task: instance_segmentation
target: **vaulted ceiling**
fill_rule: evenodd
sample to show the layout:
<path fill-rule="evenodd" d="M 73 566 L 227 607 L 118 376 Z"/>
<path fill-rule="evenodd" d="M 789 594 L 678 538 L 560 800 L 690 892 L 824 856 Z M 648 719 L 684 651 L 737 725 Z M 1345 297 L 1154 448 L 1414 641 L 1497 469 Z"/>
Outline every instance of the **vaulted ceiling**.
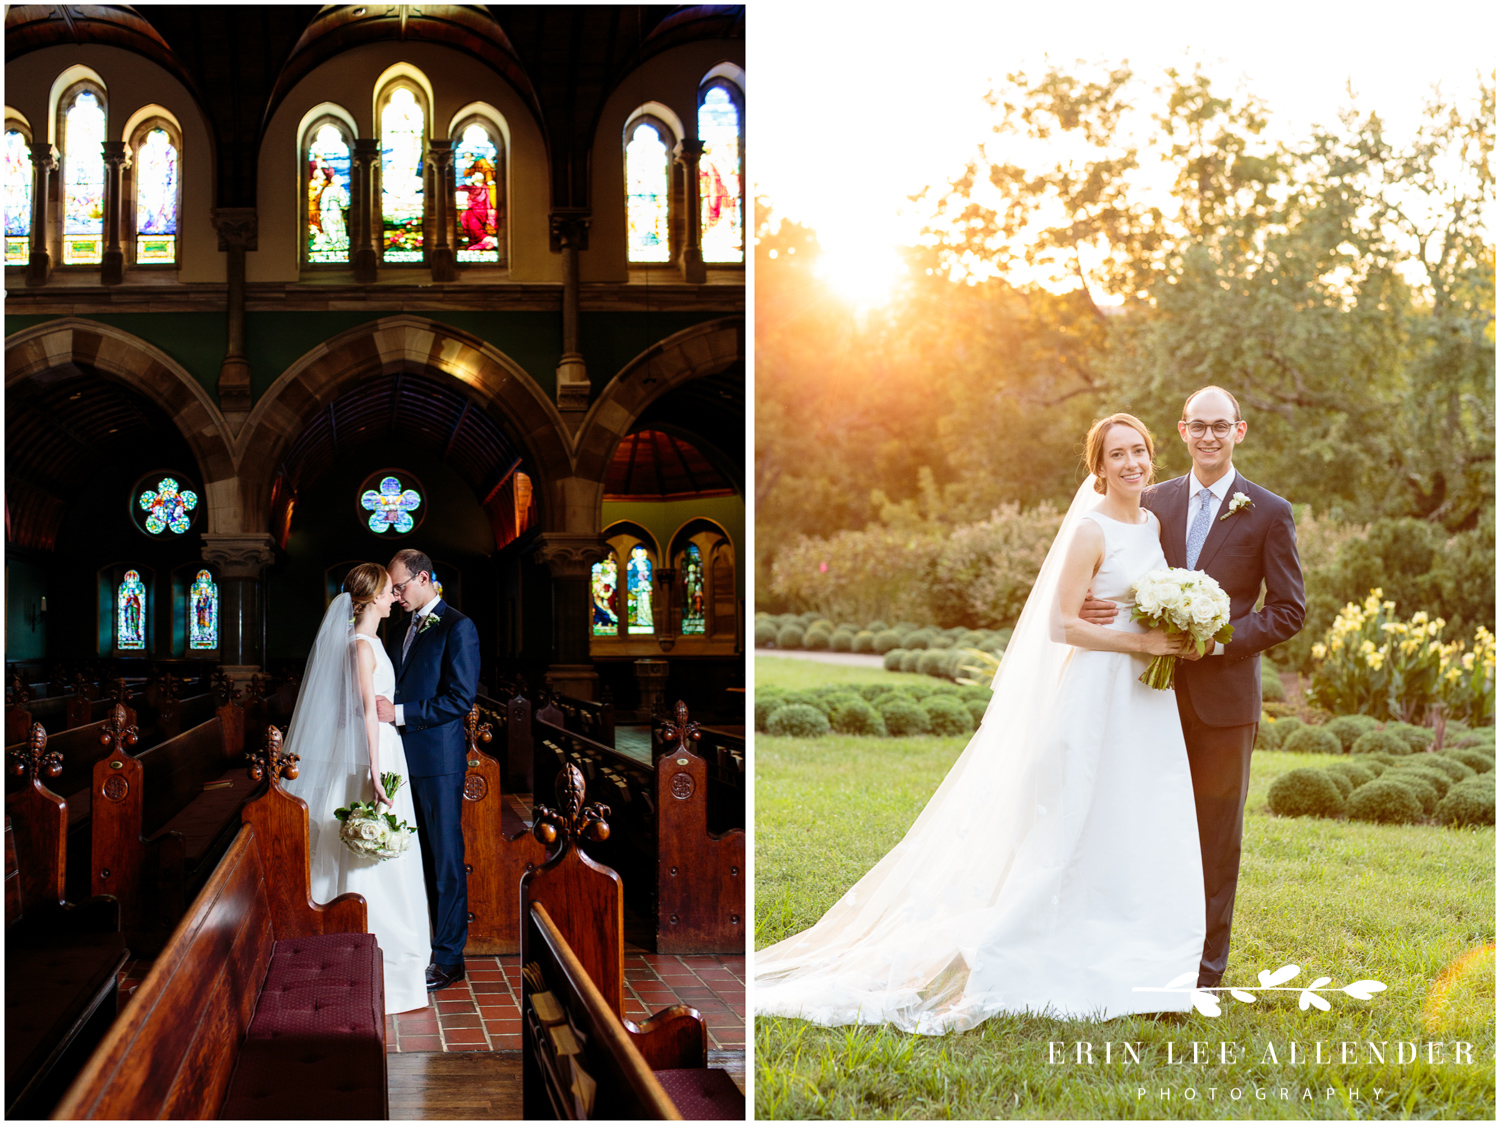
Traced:
<path fill-rule="evenodd" d="M 354 46 L 389 40 L 442 43 L 480 60 L 514 88 L 536 118 L 547 140 L 554 208 L 589 207 L 589 160 L 595 131 L 606 99 L 628 74 L 662 50 L 692 41 L 744 38 L 744 6 L 466 5 L 251 5 L 192 3 L 179 5 L 9 6 L 5 20 L 7 61 L 50 45 L 100 43 L 135 51 L 155 61 L 181 80 L 202 106 L 216 140 L 218 207 L 255 207 L 257 153 L 265 127 L 278 104 L 297 81 L 321 63 Z"/>

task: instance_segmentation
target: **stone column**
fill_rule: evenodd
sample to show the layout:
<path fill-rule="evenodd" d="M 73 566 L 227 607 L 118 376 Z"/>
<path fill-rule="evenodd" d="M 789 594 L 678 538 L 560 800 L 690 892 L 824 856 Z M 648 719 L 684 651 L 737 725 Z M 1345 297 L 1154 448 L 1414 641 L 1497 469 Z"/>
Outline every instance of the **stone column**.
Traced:
<path fill-rule="evenodd" d="M 50 277 L 51 263 L 49 248 L 49 195 L 51 175 L 58 167 L 58 152 L 51 144 L 34 144 L 30 146 L 33 171 L 32 217 L 29 258 L 26 277 L 27 287 L 44 286 Z"/>
<path fill-rule="evenodd" d="M 237 682 L 247 680 L 262 668 L 264 661 L 262 646 L 264 606 L 262 572 L 274 559 L 273 539 L 266 533 L 215 534 L 204 533 L 203 560 L 218 567 L 220 596 L 220 662 L 227 674 Z"/>
<path fill-rule="evenodd" d="M 251 369 L 244 352 L 245 301 L 245 254 L 257 248 L 257 213 L 255 208 L 212 209 L 211 216 L 219 236 L 219 250 L 227 253 L 227 313 L 228 327 L 226 355 L 222 363 L 218 384 L 220 410 L 236 431 L 251 409 Z"/>
<path fill-rule="evenodd" d="M 550 215 L 550 244 L 553 252 L 562 254 L 564 267 L 562 355 L 557 370 L 557 400 L 559 411 L 572 430 L 576 431 L 589 406 L 590 388 L 585 362 L 579 348 L 579 296 L 578 253 L 587 248 L 591 212 L 586 208 L 555 209 Z"/>
<path fill-rule="evenodd" d="M 101 260 L 101 283 L 107 285 L 123 282 L 124 256 L 121 241 L 121 229 L 123 221 L 123 170 L 130 162 L 128 147 L 125 141 L 104 141 L 103 146 L 103 157 L 106 167 L 104 202 L 104 243 Z"/>
<path fill-rule="evenodd" d="M 378 256 L 372 241 L 372 233 L 380 213 L 380 203 L 375 184 L 381 155 L 379 141 L 374 139 L 355 139 L 351 165 L 354 194 L 355 227 L 351 239 L 351 259 L 355 282 L 368 285 L 376 280 Z"/>
<path fill-rule="evenodd" d="M 675 646 L 677 622 L 681 619 L 677 583 L 678 571 L 668 567 L 658 567 L 655 574 L 657 588 L 654 599 L 653 613 L 656 626 L 656 642 L 663 652 L 669 652 Z"/>
<path fill-rule="evenodd" d="M 547 682 L 561 694 L 587 700 L 593 699 L 598 678 L 590 659 L 590 597 L 589 588 L 592 564 L 604 557 L 606 549 L 597 534 L 546 532 L 540 534 L 536 558 L 547 565 L 552 575 L 553 599 L 553 631 L 555 663 L 548 667 Z"/>
<path fill-rule="evenodd" d="M 453 153 L 452 148 L 453 143 L 451 139 L 429 141 L 428 157 L 433 174 L 435 199 L 434 218 L 436 229 L 428 257 L 432 281 L 437 282 L 457 281 L 455 254 L 449 239 L 449 228 L 453 211 L 455 190 L 451 177 Z"/>
<path fill-rule="evenodd" d="M 687 283 L 701 284 L 706 281 L 706 273 L 701 253 L 701 213 L 699 164 L 704 148 L 702 141 L 683 139 L 677 146 L 674 153 L 676 161 L 683 167 L 685 179 L 684 185 L 685 213 L 684 239 L 678 263 L 683 278 Z"/>

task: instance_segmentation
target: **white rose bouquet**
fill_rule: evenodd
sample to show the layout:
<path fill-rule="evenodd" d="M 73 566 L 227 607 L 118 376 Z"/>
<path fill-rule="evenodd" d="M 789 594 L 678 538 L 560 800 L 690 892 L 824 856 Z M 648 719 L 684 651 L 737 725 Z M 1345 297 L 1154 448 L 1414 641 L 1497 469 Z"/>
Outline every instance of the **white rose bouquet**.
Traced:
<path fill-rule="evenodd" d="M 382 812 L 378 803 L 372 802 L 354 802 L 351 807 L 336 809 L 334 815 L 341 823 L 339 837 L 346 847 L 358 855 L 379 860 L 395 858 L 407 850 L 417 830 L 390 812 Z M 388 773 L 381 775 L 381 783 L 387 797 L 392 799 L 403 783 L 400 775 Z"/>
<path fill-rule="evenodd" d="M 1169 634 L 1189 633 L 1201 657 L 1212 642 L 1229 642 L 1234 630 L 1229 623 L 1231 605 L 1229 597 L 1214 579 L 1203 572 L 1178 568 L 1151 570 L 1132 587 L 1136 603 L 1130 617 L 1150 628 L 1162 628 Z M 1163 655 L 1155 657 L 1139 680 L 1150 687 L 1166 691 L 1174 686 L 1177 656 Z"/>

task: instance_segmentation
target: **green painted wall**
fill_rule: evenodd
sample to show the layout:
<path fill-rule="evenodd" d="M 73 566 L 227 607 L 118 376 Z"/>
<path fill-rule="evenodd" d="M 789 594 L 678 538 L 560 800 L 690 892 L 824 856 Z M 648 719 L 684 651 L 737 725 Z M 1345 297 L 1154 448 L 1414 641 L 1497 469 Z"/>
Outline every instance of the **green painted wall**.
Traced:
<path fill-rule="evenodd" d="M 6 632 L 6 661 L 42 659 L 47 655 L 47 615 L 40 612 L 42 598 L 48 596 L 48 568 L 45 563 L 21 559 L 7 559 L 5 570 Z"/>
<path fill-rule="evenodd" d="M 721 525 L 728 534 L 734 548 L 737 595 L 743 601 L 746 596 L 745 506 L 743 496 L 731 496 L 655 502 L 603 502 L 601 529 L 621 520 L 627 520 L 640 524 L 652 533 L 663 551 L 667 551 L 677 530 L 693 518 L 707 518 Z"/>

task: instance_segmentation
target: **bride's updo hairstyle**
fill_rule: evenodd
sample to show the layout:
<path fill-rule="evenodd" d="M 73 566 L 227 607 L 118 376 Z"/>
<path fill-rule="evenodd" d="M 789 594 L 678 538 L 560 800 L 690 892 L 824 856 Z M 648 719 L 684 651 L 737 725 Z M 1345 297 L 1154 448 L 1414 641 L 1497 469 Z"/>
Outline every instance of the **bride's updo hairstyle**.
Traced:
<path fill-rule="evenodd" d="M 1084 459 L 1088 469 L 1095 477 L 1094 490 L 1103 495 L 1107 490 L 1104 475 L 1105 442 L 1109 431 L 1116 423 L 1130 426 L 1142 435 L 1151 463 L 1147 473 L 1146 486 L 1151 483 L 1155 476 L 1154 442 L 1150 433 L 1140 420 L 1128 413 L 1115 413 L 1093 424 L 1086 438 Z"/>
<path fill-rule="evenodd" d="M 356 617 L 381 594 L 390 581 L 386 568 L 376 563 L 362 563 L 350 570 L 344 581 L 343 590 L 351 595 L 353 615 Z"/>

